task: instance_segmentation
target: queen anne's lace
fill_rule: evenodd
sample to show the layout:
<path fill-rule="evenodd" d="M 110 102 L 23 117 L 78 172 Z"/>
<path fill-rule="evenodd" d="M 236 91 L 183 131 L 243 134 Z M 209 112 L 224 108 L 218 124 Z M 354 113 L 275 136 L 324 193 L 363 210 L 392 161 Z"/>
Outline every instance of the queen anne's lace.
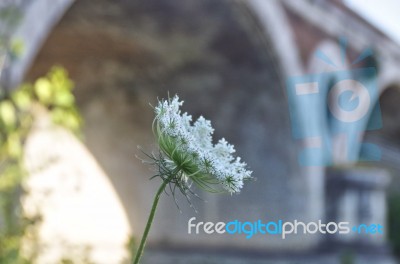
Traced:
<path fill-rule="evenodd" d="M 180 108 L 184 101 L 179 101 L 179 97 L 175 96 L 173 99 L 160 101 L 155 109 L 155 131 L 161 149 L 167 157 L 167 163 L 172 164 L 172 168 L 182 172 L 185 176 L 186 180 L 191 180 L 201 186 L 208 186 L 211 184 L 221 184 L 228 191 L 232 193 L 239 192 L 243 185 L 243 180 L 251 178 L 252 172 L 246 169 L 246 163 L 242 162 L 239 157 L 235 158 L 233 155 L 235 152 L 234 146 L 230 144 L 223 138 L 215 145 L 212 142 L 212 135 L 214 131 L 210 121 L 201 116 L 192 124 L 192 117 L 186 113 L 181 113 Z"/>

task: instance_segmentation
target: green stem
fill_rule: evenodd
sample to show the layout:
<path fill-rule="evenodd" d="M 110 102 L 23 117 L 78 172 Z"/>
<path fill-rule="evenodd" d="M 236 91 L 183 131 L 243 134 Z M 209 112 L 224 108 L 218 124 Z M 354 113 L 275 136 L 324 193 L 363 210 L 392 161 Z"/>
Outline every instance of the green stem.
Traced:
<path fill-rule="evenodd" d="M 143 254 L 148 234 L 150 230 L 151 226 L 153 222 L 157 207 L 160 197 L 168 183 L 168 180 L 164 180 L 162 184 L 159 188 L 155 196 L 152 207 L 146 226 L 141 240 L 140 245 L 137 251 L 135 259 L 133 263 L 135 264 L 139 264 L 139 262 Z"/>

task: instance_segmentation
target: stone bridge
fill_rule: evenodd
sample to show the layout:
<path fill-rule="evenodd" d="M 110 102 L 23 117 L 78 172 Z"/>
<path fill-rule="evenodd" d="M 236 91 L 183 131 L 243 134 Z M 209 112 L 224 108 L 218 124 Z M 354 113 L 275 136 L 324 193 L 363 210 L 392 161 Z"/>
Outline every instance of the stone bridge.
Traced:
<path fill-rule="evenodd" d="M 140 235 L 157 182 L 147 180 L 151 175 L 134 157 L 136 145 L 152 148 L 152 136 L 150 130 L 152 114 L 147 102 L 155 103 L 155 97 L 177 92 L 187 101 L 186 109 L 196 115 L 202 113 L 213 121 L 217 131 L 236 144 L 240 156 L 244 156 L 255 173 L 257 181 L 244 189 L 241 195 L 230 198 L 201 194 L 209 201 L 205 204 L 196 202 L 199 212 L 197 219 L 208 221 L 272 219 L 314 221 L 319 219 L 385 223 L 385 202 L 384 193 L 387 174 L 379 169 L 364 169 L 356 166 L 362 153 L 361 138 L 389 138 L 399 128 L 391 126 L 374 132 L 362 133 L 370 121 L 371 109 L 362 121 L 347 130 L 330 115 L 328 92 L 342 78 L 338 72 L 359 68 L 372 67 L 377 70 L 376 91 L 369 96 L 372 110 L 382 95 L 381 106 L 387 101 L 393 106 L 394 102 L 384 96 L 387 90 L 396 93 L 399 86 L 400 47 L 340 1 L 291 0 L 275 1 L 256 0 L 188 1 L 144 1 L 37 0 L 20 2 L 24 17 L 12 37 L 25 42 L 25 52 L 18 60 L 11 64 L 3 81 L 4 85 L 15 87 L 24 80 L 32 80 L 42 75 L 55 63 L 66 67 L 76 84 L 76 96 L 86 122 L 85 130 L 86 146 L 108 176 L 112 188 L 116 193 L 135 237 Z M 219 264 L 234 248 L 246 256 L 253 253 L 257 259 L 286 258 L 280 256 L 296 256 L 308 263 L 325 251 L 327 257 L 322 262 L 334 261 L 345 247 L 360 253 L 360 263 L 365 263 L 368 252 L 385 259 L 389 255 L 385 237 L 343 240 L 339 238 L 298 235 L 283 241 L 279 238 L 258 236 L 252 239 L 200 235 L 195 237 L 187 235 L 187 220 L 195 214 L 183 205 L 181 215 L 169 199 L 165 198 L 149 242 L 156 256 L 182 255 L 182 249 L 195 252 L 212 248 Z M 300 140 L 292 139 L 286 84 L 289 77 L 321 73 L 328 75 L 328 81 L 320 82 L 322 94 L 312 105 L 294 101 L 293 106 L 301 121 L 298 128 L 302 132 L 313 126 L 317 136 Z M 332 156 L 329 166 L 299 166 L 298 155 L 306 148 L 320 148 L 327 137 L 331 143 L 330 148 Z M 392 123 L 395 117 L 388 115 L 392 108 L 382 106 L 383 120 Z M 352 64 L 365 49 L 374 51 L 365 60 Z M 347 39 L 345 55 L 339 44 L 339 39 Z M 322 52 L 333 64 L 317 58 Z M 305 155 L 305 161 L 313 163 L 315 156 Z M 336 135 L 335 131 L 343 129 L 346 136 Z M 346 186 L 345 191 L 335 190 Z"/>

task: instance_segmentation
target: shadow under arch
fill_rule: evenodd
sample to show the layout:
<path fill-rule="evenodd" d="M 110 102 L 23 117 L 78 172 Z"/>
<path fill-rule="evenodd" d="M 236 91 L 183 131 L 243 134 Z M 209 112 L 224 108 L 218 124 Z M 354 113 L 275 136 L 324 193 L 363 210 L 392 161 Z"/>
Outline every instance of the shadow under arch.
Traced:
<path fill-rule="evenodd" d="M 363 142 L 370 142 L 377 145 L 381 151 L 381 157 L 380 161 L 377 161 L 377 165 L 400 171 L 400 167 L 396 166 L 400 163 L 400 155 L 395 155 L 400 149 L 400 110 L 398 106 L 398 100 L 400 100 L 400 84 L 394 83 L 383 89 L 378 100 L 375 102 L 375 106 L 380 108 L 382 123 L 383 124 L 381 129 L 373 130 L 366 130 L 363 136 Z M 360 159 L 362 160 L 364 156 L 368 156 L 367 150 L 363 149 L 360 149 Z"/>
<path fill-rule="evenodd" d="M 193 114 L 195 118 L 202 114 L 213 121 L 216 131 L 216 139 L 224 136 L 237 147 L 238 153 L 247 161 L 258 179 L 256 183 L 249 183 L 240 195 L 229 199 L 203 194 L 210 203 L 194 202 L 200 212 L 198 218 L 212 221 L 240 217 L 244 219 L 264 217 L 290 219 L 303 216 L 307 220 L 309 187 L 300 176 L 295 148 L 291 138 L 287 103 L 284 94 L 281 74 L 275 70 L 279 61 L 260 50 L 268 47 L 257 45 L 249 37 L 252 31 L 240 22 L 240 15 L 230 1 L 172 1 L 168 0 L 150 1 L 99 1 L 81 0 L 75 2 L 48 37 L 27 75 L 26 80 L 32 80 L 42 75 L 54 64 L 59 64 L 67 68 L 76 84 L 76 97 L 86 123 L 84 131 L 88 148 L 100 163 L 113 184 L 126 211 L 135 235 L 139 236 L 144 225 L 149 207 L 158 182 L 148 180 L 152 173 L 135 158 L 138 144 L 151 151 L 155 149 L 151 127 L 153 115 L 149 102 L 154 105 L 157 97 L 177 93 L 185 100 L 184 110 Z M 195 214 L 180 201 L 183 213 L 179 214 L 173 202 L 164 198 L 149 241 L 158 246 L 192 246 L 193 240 L 187 233 L 187 220 Z M 211 238 L 203 235 L 196 239 L 196 243 L 210 247 L 223 241 L 229 246 L 250 249 L 289 250 L 307 247 L 307 238 L 289 238 L 285 244 L 275 243 L 278 238 L 255 237 L 250 243 L 243 237 L 234 241 L 215 236 Z"/>

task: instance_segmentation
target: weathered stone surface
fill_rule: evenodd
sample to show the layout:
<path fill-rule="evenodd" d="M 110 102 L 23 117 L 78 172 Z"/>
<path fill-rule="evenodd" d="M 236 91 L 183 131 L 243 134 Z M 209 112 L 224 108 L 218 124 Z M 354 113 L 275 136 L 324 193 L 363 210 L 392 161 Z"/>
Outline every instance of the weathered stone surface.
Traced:
<path fill-rule="evenodd" d="M 211 236 L 188 236 L 186 232 L 187 220 L 194 215 L 199 219 L 208 221 L 240 219 L 255 220 L 299 219 L 304 221 L 322 218 L 325 204 L 324 181 L 324 167 L 300 168 L 297 163 L 297 146 L 290 134 L 289 114 L 284 91 L 284 81 L 287 76 L 321 69 L 313 64 L 313 52 L 318 48 L 337 46 L 336 38 L 343 35 L 352 36 L 349 52 L 351 59 L 372 42 L 381 55 L 379 62 L 379 90 L 384 91 L 389 83 L 399 82 L 398 73 L 392 69 L 399 57 L 398 46 L 353 14 L 340 1 L 281 1 L 276 5 L 263 1 L 249 0 L 250 6 L 268 9 L 253 13 L 238 1 L 202 1 L 140 0 L 98 1 L 80 0 L 75 3 L 48 38 L 26 78 L 31 80 L 43 74 L 55 63 L 65 66 L 77 84 L 76 95 L 86 121 L 85 132 L 87 145 L 111 180 L 123 204 L 135 235 L 141 234 L 157 181 L 147 181 L 151 174 L 135 157 L 137 144 L 148 150 L 154 149 L 153 138 L 150 129 L 153 113 L 147 102 L 156 103 L 155 98 L 177 93 L 186 101 L 184 108 L 196 117 L 201 114 L 212 120 L 216 130 L 216 138 L 224 136 L 237 146 L 238 153 L 248 162 L 257 180 L 247 185 L 241 195 L 230 197 L 202 194 L 209 203 L 194 201 L 200 213 L 196 215 L 185 204 L 184 198 L 179 200 L 183 213 L 179 215 L 172 199 L 163 199 L 149 242 L 155 247 L 166 244 L 177 247 L 188 244 L 206 248 L 221 246 L 236 248 L 276 251 L 306 251 L 321 240 L 316 236 L 299 236 L 284 240 L 261 236 L 247 241 L 243 237 Z M 316 110 L 324 119 L 328 110 L 324 103 Z M 270 26 L 271 21 L 285 21 L 285 26 L 276 23 Z M 155 253 L 154 263 L 161 263 L 159 256 Z M 328 132 L 330 128 L 328 123 L 320 127 Z M 336 52 L 333 59 L 340 60 L 340 52 Z M 269 16 L 256 18 L 254 14 Z M 359 263 L 367 263 L 364 256 Z"/>
<path fill-rule="evenodd" d="M 200 213 L 197 217 L 210 221 L 237 218 L 245 220 L 307 218 L 306 211 L 307 189 L 297 167 L 296 147 L 291 138 L 288 113 L 279 66 L 270 47 L 263 46 L 260 39 L 252 34 L 241 9 L 229 1 L 163 1 L 100 1 L 93 5 L 91 1 L 78 1 L 67 13 L 46 42 L 28 76 L 32 79 L 42 74 L 53 64 L 60 64 L 66 67 L 77 84 L 76 95 L 86 121 L 85 132 L 87 145 L 108 174 L 123 202 L 136 235 L 142 230 L 157 180 L 149 182 L 150 172 L 134 158 L 138 144 L 149 150 L 152 143 L 151 124 L 153 113 L 147 102 L 155 103 L 155 98 L 177 93 L 187 102 L 183 108 L 197 117 L 201 114 L 212 120 L 216 130 L 216 138 L 223 136 L 237 146 L 238 153 L 247 160 L 257 181 L 248 183 L 240 196 L 203 195 L 209 203 L 195 202 Z M 152 243 L 169 241 L 178 244 L 189 240 L 193 243 L 220 243 L 221 239 L 227 244 L 246 247 L 259 246 L 302 248 L 308 243 L 282 242 L 275 238 L 256 237 L 249 244 L 240 238 L 234 240 L 223 237 L 193 237 L 186 234 L 187 220 L 195 213 L 186 207 L 182 198 L 179 203 L 183 208 L 183 214 L 179 214 L 173 202 L 165 198 L 151 236 Z"/>

